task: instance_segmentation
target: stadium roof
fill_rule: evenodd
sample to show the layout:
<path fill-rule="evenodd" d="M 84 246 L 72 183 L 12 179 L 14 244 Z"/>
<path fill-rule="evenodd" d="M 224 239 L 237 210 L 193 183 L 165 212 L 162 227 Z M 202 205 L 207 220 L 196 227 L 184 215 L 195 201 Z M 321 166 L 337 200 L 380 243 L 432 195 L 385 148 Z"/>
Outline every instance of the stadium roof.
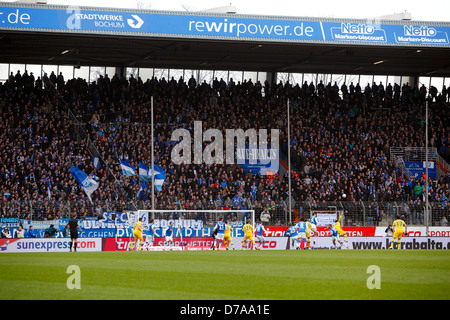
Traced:
<path fill-rule="evenodd" d="M 384 74 L 417 76 L 450 76 L 450 22 L 390 21 L 379 21 L 371 24 L 364 20 L 350 20 L 323 18 L 302 18 L 203 13 L 169 12 L 86 7 L 68 8 L 63 6 L 31 5 L 1 3 L 0 8 L 0 63 L 11 63 L 77 65 L 190 69 L 241 70 L 278 72 L 326 73 L 341 74 Z M 192 33 L 188 34 L 179 27 L 184 24 Z M 229 33 L 233 20 L 235 33 Z M 268 36 L 267 28 L 271 28 L 272 35 Z M 220 25 L 222 31 L 214 33 Z"/>

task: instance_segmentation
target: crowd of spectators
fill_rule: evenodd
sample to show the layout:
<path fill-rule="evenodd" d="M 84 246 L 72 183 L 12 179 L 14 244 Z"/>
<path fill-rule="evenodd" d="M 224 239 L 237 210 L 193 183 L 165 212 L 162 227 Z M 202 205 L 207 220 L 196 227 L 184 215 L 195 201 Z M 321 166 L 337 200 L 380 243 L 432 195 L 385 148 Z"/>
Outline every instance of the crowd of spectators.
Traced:
<path fill-rule="evenodd" d="M 150 164 L 151 152 L 150 97 L 154 97 L 154 133 L 155 163 L 166 170 L 166 182 L 161 191 L 156 192 L 155 207 L 162 209 L 256 209 L 272 223 L 285 223 L 282 217 L 270 218 L 273 207 L 286 213 L 288 194 L 288 174 L 285 169 L 271 178 L 243 170 L 235 165 L 173 164 L 170 157 L 175 142 L 171 141 L 171 132 L 180 127 L 192 130 L 194 121 L 203 121 L 203 130 L 214 128 L 224 131 L 229 128 L 280 129 L 281 159 L 286 157 L 288 142 L 291 148 L 293 208 L 303 210 L 306 205 L 319 208 L 321 203 L 335 202 L 356 203 L 363 201 L 369 203 L 397 202 L 404 208 L 423 205 L 425 178 L 406 179 L 389 155 L 390 147 L 424 147 L 424 115 L 423 104 L 429 94 L 417 86 L 375 83 L 361 88 L 359 84 L 307 84 L 274 83 L 215 79 L 211 84 L 204 82 L 197 84 L 195 79 L 143 79 L 101 76 L 96 82 L 88 83 L 81 78 L 64 80 L 61 75 L 49 75 L 56 88 L 43 86 L 47 79 L 30 79 L 30 75 L 17 73 L 0 86 L 0 175 L 1 215 L 40 219 L 51 219 L 66 215 L 75 207 L 80 216 L 100 214 L 102 210 L 115 210 L 118 203 L 144 208 L 151 208 L 151 194 L 148 187 L 141 191 L 139 176 L 127 177 L 122 175 L 119 159 L 126 159 L 137 169 L 140 162 Z M 433 100 L 430 104 L 430 144 L 448 161 L 450 157 L 449 109 Z M 449 210 L 450 177 L 443 176 L 436 181 L 431 181 L 430 200 L 445 213 Z M 68 170 L 73 165 L 98 178 L 101 186 L 92 194 L 92 204 Z M 101 157 L 102 166 L 97 170 L 91 164 L 92 157 L 86 146 L 88 141 L 94 144 Z M 291 142 L 287 141 L 286 103 L 288 98 L 291 106 Z M 82 126 L 69 116 L 67 105 Z"/>

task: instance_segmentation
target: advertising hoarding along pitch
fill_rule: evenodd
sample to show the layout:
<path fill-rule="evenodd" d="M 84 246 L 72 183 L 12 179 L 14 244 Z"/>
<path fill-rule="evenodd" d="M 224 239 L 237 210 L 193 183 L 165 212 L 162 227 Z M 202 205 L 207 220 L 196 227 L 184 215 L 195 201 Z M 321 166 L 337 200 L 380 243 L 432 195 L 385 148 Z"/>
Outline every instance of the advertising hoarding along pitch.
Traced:
<path fill-rule="evenodd" d="M 371 45 L 428 46 L 449 47 L 450 23 L 416 22 L 395 22 L 352 20 L 282 17 L 197 13 L 129 10 L 123 9 L 70 7 L 58 6 L 40 6 L 9 4 L 5 3 L 0 6 L 0 30 L 18 30 L 44 32 L 61 32 L 65 33 L 104 34 L 176 38 L 187 38 L 260 41 L 287 42 L 343 43 Z"/>

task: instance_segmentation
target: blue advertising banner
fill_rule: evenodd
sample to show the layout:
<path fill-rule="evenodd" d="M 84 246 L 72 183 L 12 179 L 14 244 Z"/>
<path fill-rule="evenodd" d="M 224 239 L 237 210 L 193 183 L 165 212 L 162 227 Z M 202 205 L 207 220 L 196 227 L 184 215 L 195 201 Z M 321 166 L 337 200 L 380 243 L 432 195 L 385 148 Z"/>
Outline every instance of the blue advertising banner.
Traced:
<path fill-rule="evenodd" d="M 2 3 L 0 7 L 0 30 L 25 30 L 43 32 L 55 32 L 96 34 L 119 34 L 123 35 L 180 38 L 197 38 L 206 39 L 290 42 L 339 43 L 393 45 L 449 47 L 450 23 L 416 22 L 394 22 L 387 24 L 383 21 L 362 21 L 331 19 L 318 20 L 309 18 L 255 16 L 176 12 L 147 11 L 120 9 L 53 6 L 39 6 Z"/>
<path fill-rule="evenodd" d="M 123 224 L 127 223 L 127 216 L 126 212 L 103 212 L 101 222 L 105 223 L 109 223 L 113 225 L 116 223 L 119 224 Z M 114 216 L 114 220 L 113 218 Z"/>
<path fill-rule="evenodd" d="M 426 169 L 426 163 L 425 161 L 423 162 L 405 162 L 405 167 L 412 173 L 414 178 L 416 179 L 420 179 L 425 173 Z M 428 170 L 428 174 L 431 179 L 436 179 L 436 166 L 435 162 L 427 162 L 429 163 Z"/>
<path fill-rule="evenodd" d="M 236 164 L 246 172 L 246 173 L 250 171 L 254 174 L 259 174 L 263 176 L 272 175 L 276 175 L 279 171 L 279 150 L 269 148 L 265 149 L 253 148 L 249 148 L 236 148 Z"/>
<path fill-rule="evenodd" d="M 133 233 L 132 229 L 128 224 L 126 220 L 116 220 L 116 222 L 107 219 L 99 220 L 86 219 L 82 220 L 78 219 L 80 228 L 83 230 L 79 235 L 80 238 L 115 237 L 117 233 L 117 237 L 133 237 Z M 44 238 L 45 234 L 45 230 L 52 226 L 57 230 L 57 238 L 64 238 L 64 229 L 70 219 L 61 219 L 42 221 L 30 220 L 15 218 L 2 218 L 0 225 L 0 233 L 3 228 L 10 227 L 11 237 L 14 237 L 15 231 L 20 223 L 26 231 L 33 225 L 33 235 L 37 238 Z M 175 236 L 192 237 L 208 237 L 212 236 L 213 227 L 205 227 L 202 220 L 175 220 L 159 219 L 155 221 L 155 232 L 157 237 L 163 237 L 166 229 L 170 221 L 174 221 L 174 228 Z M 242 228 L 243 226 L 243 221 L 230 222 L 233 229 L 233 236 L 243 236 Z M 104 213 L 104 217 L 110 216 L 112 212 Z M 121 213 L 117 213 L 116 217 L 121 217 Z M 144 234 L 147 234 L 147 230 L 144 228 Z"/>

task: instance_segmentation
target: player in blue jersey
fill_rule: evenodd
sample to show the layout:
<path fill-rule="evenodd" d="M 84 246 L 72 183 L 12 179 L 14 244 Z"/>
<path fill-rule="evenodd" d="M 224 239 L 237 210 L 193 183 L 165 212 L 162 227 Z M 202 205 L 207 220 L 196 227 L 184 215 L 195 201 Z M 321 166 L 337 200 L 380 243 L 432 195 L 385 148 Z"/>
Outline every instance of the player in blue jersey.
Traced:
<path fill-rule="evenodd" d="M 304 244 L 304 248 L 305 248 L 307 240 L 306 234 L 307 232 L 307 225 L 304 218 L 302 217 L 301 216 L 300 222 L 296 224 L 297 229 L 299 242 Z M 299 248 L 301 248 L 300 245 Z"/>
<path fill-rule="evenodd" d="M 220 250 L 220 247 L 224 239 L 226 225 L 223 221 L 223 218 L 220 218 L 219 221 L 214 228 L 214 230 L 217 230 L 216 238 L 215 240 L 215 244 L 217 248 L 217 250 Z"/>
<path fill-rule="evenodd" d="M 257 247 L 255 248 L 258 250 L 262 249 L 261 248 L 265 243 L 265 239 L 264 234 L 268 233 L 267 232 L 263 225 L 259 222 L 258 222 L 255 228 L 256 232 L 256 237 L 258 242 L 259 242 Z"/>
<path fill-rule="evenodd" d="M 311 229 L 313 232 L 313 237 L 316 237 L 317 233 L 317 229 L 318 223 L 317 213 L 314 212 L 310 218 L 309 221 L 311 225 Z M 315 241 L 313 238 L 312 244 L 315 245 Z"/>
<path fill-rule="evenodd" d="M 332 238 L 332 244 L 333 242 L 331 249 L 336 249 L 336 242 L 339 243 L 340 247 L 342 246 L 342 243 L 340 239 L 338 231 L 335 227 L 334 225 L 330 224 L 329 223 L 328 228 L 330 231 L 330 235 Z"/>
<path fill-rule="evenodd" d="M 290 222 L 289 227 L 286 232 L 286 236 L 287 235 L 290 237 L 292 245 L 295 249 L 298 249 L 299 247 L 299 241 L 298 239 L 299 237 L 297 229 L 297 226 Z"/>
<path fill-rule="evenodd" d="M 154 243 L 155 234 L 155 230 L 154 219 L 151 219 L 148 226 L 148 231 L 147 229 L 146 235 L 145 248 L 152 247 Z"/>
<path fill-rule="evenodd" d="M 173 245 L 173 238 L 174 228 L 173 221 L 170 221 L 169 225 L 165 232 L 164 250 L 166 249 L 167 245 L 168 243 L 170 247 L 171 252 L 172 251 Z"/>

